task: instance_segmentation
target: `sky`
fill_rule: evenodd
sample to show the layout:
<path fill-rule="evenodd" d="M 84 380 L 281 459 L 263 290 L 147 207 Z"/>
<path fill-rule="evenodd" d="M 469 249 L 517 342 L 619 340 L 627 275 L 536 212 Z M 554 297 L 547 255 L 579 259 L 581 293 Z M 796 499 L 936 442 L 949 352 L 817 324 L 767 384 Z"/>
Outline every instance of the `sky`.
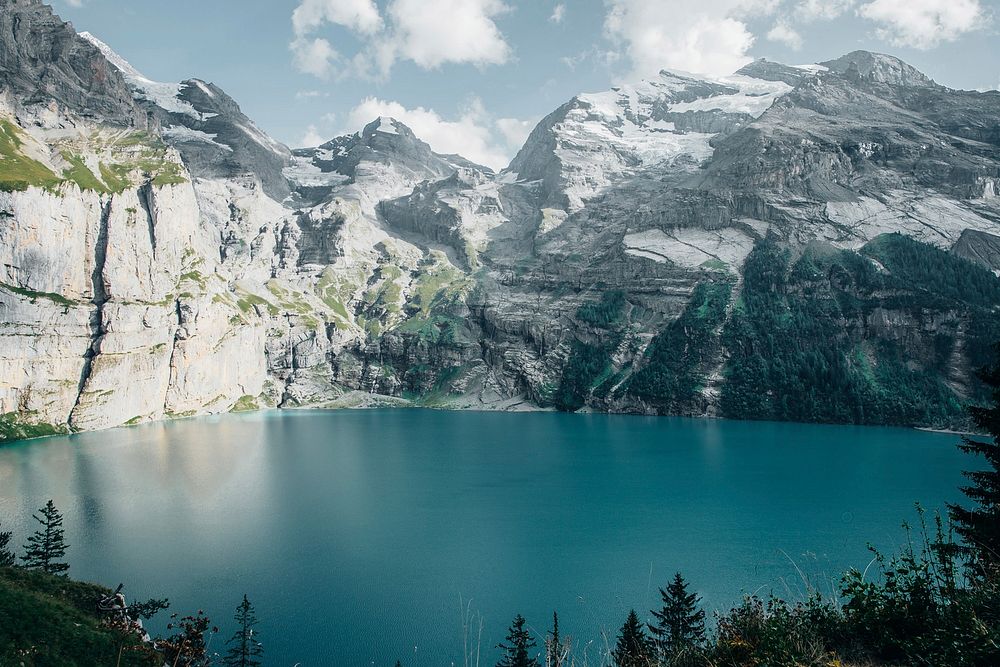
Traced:
<path fill-rule="evenodd" d="M 759 57 L 791 64 L 821 62 L 860 48 L 896 55 L 948 87 L 970 89 L 1000 89 L 1000 0 L 169 0 L 50 0 L 57 12 L 77 29 L 97 35 L 151 80 L 174 82 L 195 77 L 218 84 L 268 133 L 293 147 L 317 145 L 338 135 L 353 132 L 381 114 L 396 117 L 439 152 L 459 154 L 492 167 L 504 167 L 539 120 L 578 93 L 600 91 L 668 69 L 722 76 Z"/>

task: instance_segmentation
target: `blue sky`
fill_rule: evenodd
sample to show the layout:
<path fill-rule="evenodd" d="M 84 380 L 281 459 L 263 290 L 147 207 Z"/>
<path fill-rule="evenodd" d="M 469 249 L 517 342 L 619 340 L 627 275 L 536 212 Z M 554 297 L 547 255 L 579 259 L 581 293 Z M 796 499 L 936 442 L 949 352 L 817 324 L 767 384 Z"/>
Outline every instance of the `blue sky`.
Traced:
<path fill-rule="evenodd" d="M 504 165 L 539 119 L 578 92 L 599 90 L 667 68 L 722 75 L 759 56 L 788 63 L 809 63 L 829 59 L 858 48 L 896 54 L 947 86 L 975 89 L 1000 87 L 1000 0 L 204 0 L 52 0 L 56 11 L 78 29 L 93 32 L 150 78 L 167 82 L 196 77 L 214 82 L 230 93 L 263 129 L 292 146 L 313 144 L 359 127 L 378 114 L 398 116 L 440 152 L 457 152 L 492 166 Z"/>

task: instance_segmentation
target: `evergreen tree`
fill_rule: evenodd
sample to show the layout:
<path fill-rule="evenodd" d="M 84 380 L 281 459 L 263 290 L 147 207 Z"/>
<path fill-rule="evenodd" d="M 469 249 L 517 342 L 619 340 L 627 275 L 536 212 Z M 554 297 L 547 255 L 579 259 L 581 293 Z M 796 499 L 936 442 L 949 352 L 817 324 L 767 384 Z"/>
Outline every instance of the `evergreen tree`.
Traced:
<path fill-rule="evenodd" d="M 651 667 L 654 663 L 653 657 L 654 651 L 652 643 L 634 609 L 629 614 L 625 623 L 619 633 L 616 646 L 612 654 L 614 661 L 615 667 Z"/>
<path fill-rule="evenodd" d="M 569 651 L 569 647 L 564 644 L 560 634 L 558 616 L 556 612 L 553 612 L 553 629 L 548 633 L 549 635 L 546 640 L 546 667 L 562 667 Z"/>
<path fill-rule="evenodd" d="M 21 557 L 27 569 L 39 569 L 50 574 L 65 574 L 70 565 L 59 561 L 64 557 L 68 545 L 64 541 L 63 518 L 51 499 L 38 511 L 42 514 L 32 516 L 42 527 L 28 538 L 28 543 L 24 545 L 25 555 Z"/>
<path fill-rule="evenodd" d="M 705 611 L 698 609 L 700 600 L 696 593 L 687 593 L 687 584 L 679 572 L 665 589 L 660 589 L 663 606 L 661 611 L 651 611 L 657 622 L 648 626 L 654 637 L 655 647 L 663 657 L 670 658 L 687 649 L 699 646 L 705 639 Z"/>
<path fill-rule="evenodd" d="M 258 622 L 253 605 L 249 601 L 245 594 L 242 603 L 237 607 L 234 619 L 239 627 L 226 644 L 230 647 L 224 659 L 224 664 L 231 667 L 260 667 L 261 663 L 260 658 L 263 653 L 263 646 L 255 637 L 255 627 Z"/>
<path fill-rule="evenodd" d="M 525 629 L 525 619 L 518 613 L 509 629 L 506 639 L 507 644 L 501 643 L 496 646 L 505 653 L 496 667 L 542 667 L 536 657 L 529 654 L 537 646 L 529 631 Z"/>
<path fill-rule="evenodd" d="M 976 425 L 989 434 L 989 440 L 966 436 L 959 447 L 963 452 L 983 457 L 989 465 L 987 469 L 979 471 L 967 471 L 963 474 L 972 482 L 961 490 L 976 505 L 970 509 L 954 504 L 948 506 L 956 531 L 966 540 L 969 555 L 973 556 L 981 566 L 994 570 L 1000 568 L 1000 343 L 995 347 L 998 357 L 992 366 L 980 371 L 979 376 L 991 391 L 992 407 L 970 407 L 969 411 Z"/>
<path fill-rule="evenodd" d="M 15 564 L 15 557 L 13 552 L 8 549 L 12 537 L 12 533 L 8 531 L 6 532 L 0 530 L 0 567 L 13 567 Z"/>

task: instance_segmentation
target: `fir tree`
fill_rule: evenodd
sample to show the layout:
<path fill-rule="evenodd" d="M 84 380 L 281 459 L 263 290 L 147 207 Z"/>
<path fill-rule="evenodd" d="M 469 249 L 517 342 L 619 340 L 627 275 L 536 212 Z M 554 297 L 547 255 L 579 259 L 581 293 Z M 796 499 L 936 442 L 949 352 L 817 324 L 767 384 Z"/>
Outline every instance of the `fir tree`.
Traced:
<path fill-rule="evenodd" d="M 59 561 L 64 557 L 68 545 L 64 541 L 64 532 L 62 528 L 63 518 L 51 499 L 38 511 L 42 514 L 32 516 L 42 527 L 28 538 L 28 543 L 24 545 L 25 554 L 22 558 L 26 568 L 39 569 L 50 574 L 65 574 L 70 565 Z"/>
<path fill-rule="evenodd" d="M 501 643 L 496 646 L 505 653 L 496 667 L 542 667 L 536 657 L 530 655 L 530 651 L 537 646 L 529 631 L 525 629 L 525 619 L 518 613 L 509 629 L 506 639 L 507 644 Z"/>
<path fill-rule="evenodd" d="M 993 366 L 980 371 L 979 376 L 991 391 L 992 407 L 970 407 L 969 411 L 975 424 L 989 434 L 990 440 L 966 436 L 959 447 L 963 452 L 983 457 L 989 465 L 987 469 L 979 471 L 967 471 L 963 474 L 972 482 L 961 490 L 975 505 L 969 509 L 956 504 L 948 506 L 956 530 L 965 540 L 968 546 L 967 551 L 982 566 L 994 571 L 1000 568 L 1000 345 L 996 345 L 998 357 Z"/>
<path fill-rule="evenodd" d="M 679 572 L 665 589 L 660 589 L 663 606 L 661 611 L 651 611 L 657 622 L 648 626 L 654 637 L 655 647 L 663 657 L 670 658 L 688 649 L 698 647 L 705 639 L 705 611 L 698 609 L 700 600 L 696 593 L 687 593 L 687 584 Z"/>
<path fill-rule="evenodd" d="M 258 622 L 253 605 L 249 601 L 245 594 L 242 603 L 237 607 L 234 619 L 239 627 L 226 644 L 230 647 L 223 661 L 225 665 L 232 667 L 260 667 L 261 663 L 260 658 L 263 653 L 263 646 L 256 638 L 254 629 Z"/>
<path fill-rule="evenodd" d="M 653 645 L 634 609 L 629 614 L 625 623 L 619 633 L 616 646 L 612 654 L 614 661 L 615 667 L 651 667 L 654 663 L 653 656 L 654 652 Z"/>
<path fill-rule="evenodd" d="M 546 641 L 546 667 L 562 667 L 569 651 L 569 647 L 564 644 L 560 634 L 558 616 L 556 612 L 553 612 L 553 628 L 548 634 Z"/>
<path fill-rule="evenodd" d="M 13 552 L 9 550 L 9 546 L 12 536 L 11 532 L 0 531 L 0 567 L 13 567 L 15 564 L 15 557 Z"/>

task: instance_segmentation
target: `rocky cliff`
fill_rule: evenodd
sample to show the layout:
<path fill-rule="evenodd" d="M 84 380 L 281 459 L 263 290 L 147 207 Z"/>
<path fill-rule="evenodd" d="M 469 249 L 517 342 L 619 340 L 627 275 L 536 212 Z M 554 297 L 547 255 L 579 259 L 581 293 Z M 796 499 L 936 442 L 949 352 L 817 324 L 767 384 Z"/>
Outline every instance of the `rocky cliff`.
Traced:
<path fill-rule="evenodd" d="M 1000 335 L 1000 94 L 951 91 L 893 57 L 862 52 L 804 68 L 759 61 L 728 77 L 711 81 L 665 72 L 654 80 L 572 99 L 542 121 L 507 170 L 497 173 L 457 156 L 438 155 L 398 120 L 379 117 L 358 133 L 294 153 L 264 134 L 219 87 L 196 78 L 175 84 L 150 81 L 92 35 L 78 35 L 36 0 L 0 0 L 0 309 L 0 435 L 8 438 L 261 407 L 405 404 L 496 409 L 556 408 L 862 423 L 961 425 L 962 404 L 981 395 L 973 373 Z"/>

